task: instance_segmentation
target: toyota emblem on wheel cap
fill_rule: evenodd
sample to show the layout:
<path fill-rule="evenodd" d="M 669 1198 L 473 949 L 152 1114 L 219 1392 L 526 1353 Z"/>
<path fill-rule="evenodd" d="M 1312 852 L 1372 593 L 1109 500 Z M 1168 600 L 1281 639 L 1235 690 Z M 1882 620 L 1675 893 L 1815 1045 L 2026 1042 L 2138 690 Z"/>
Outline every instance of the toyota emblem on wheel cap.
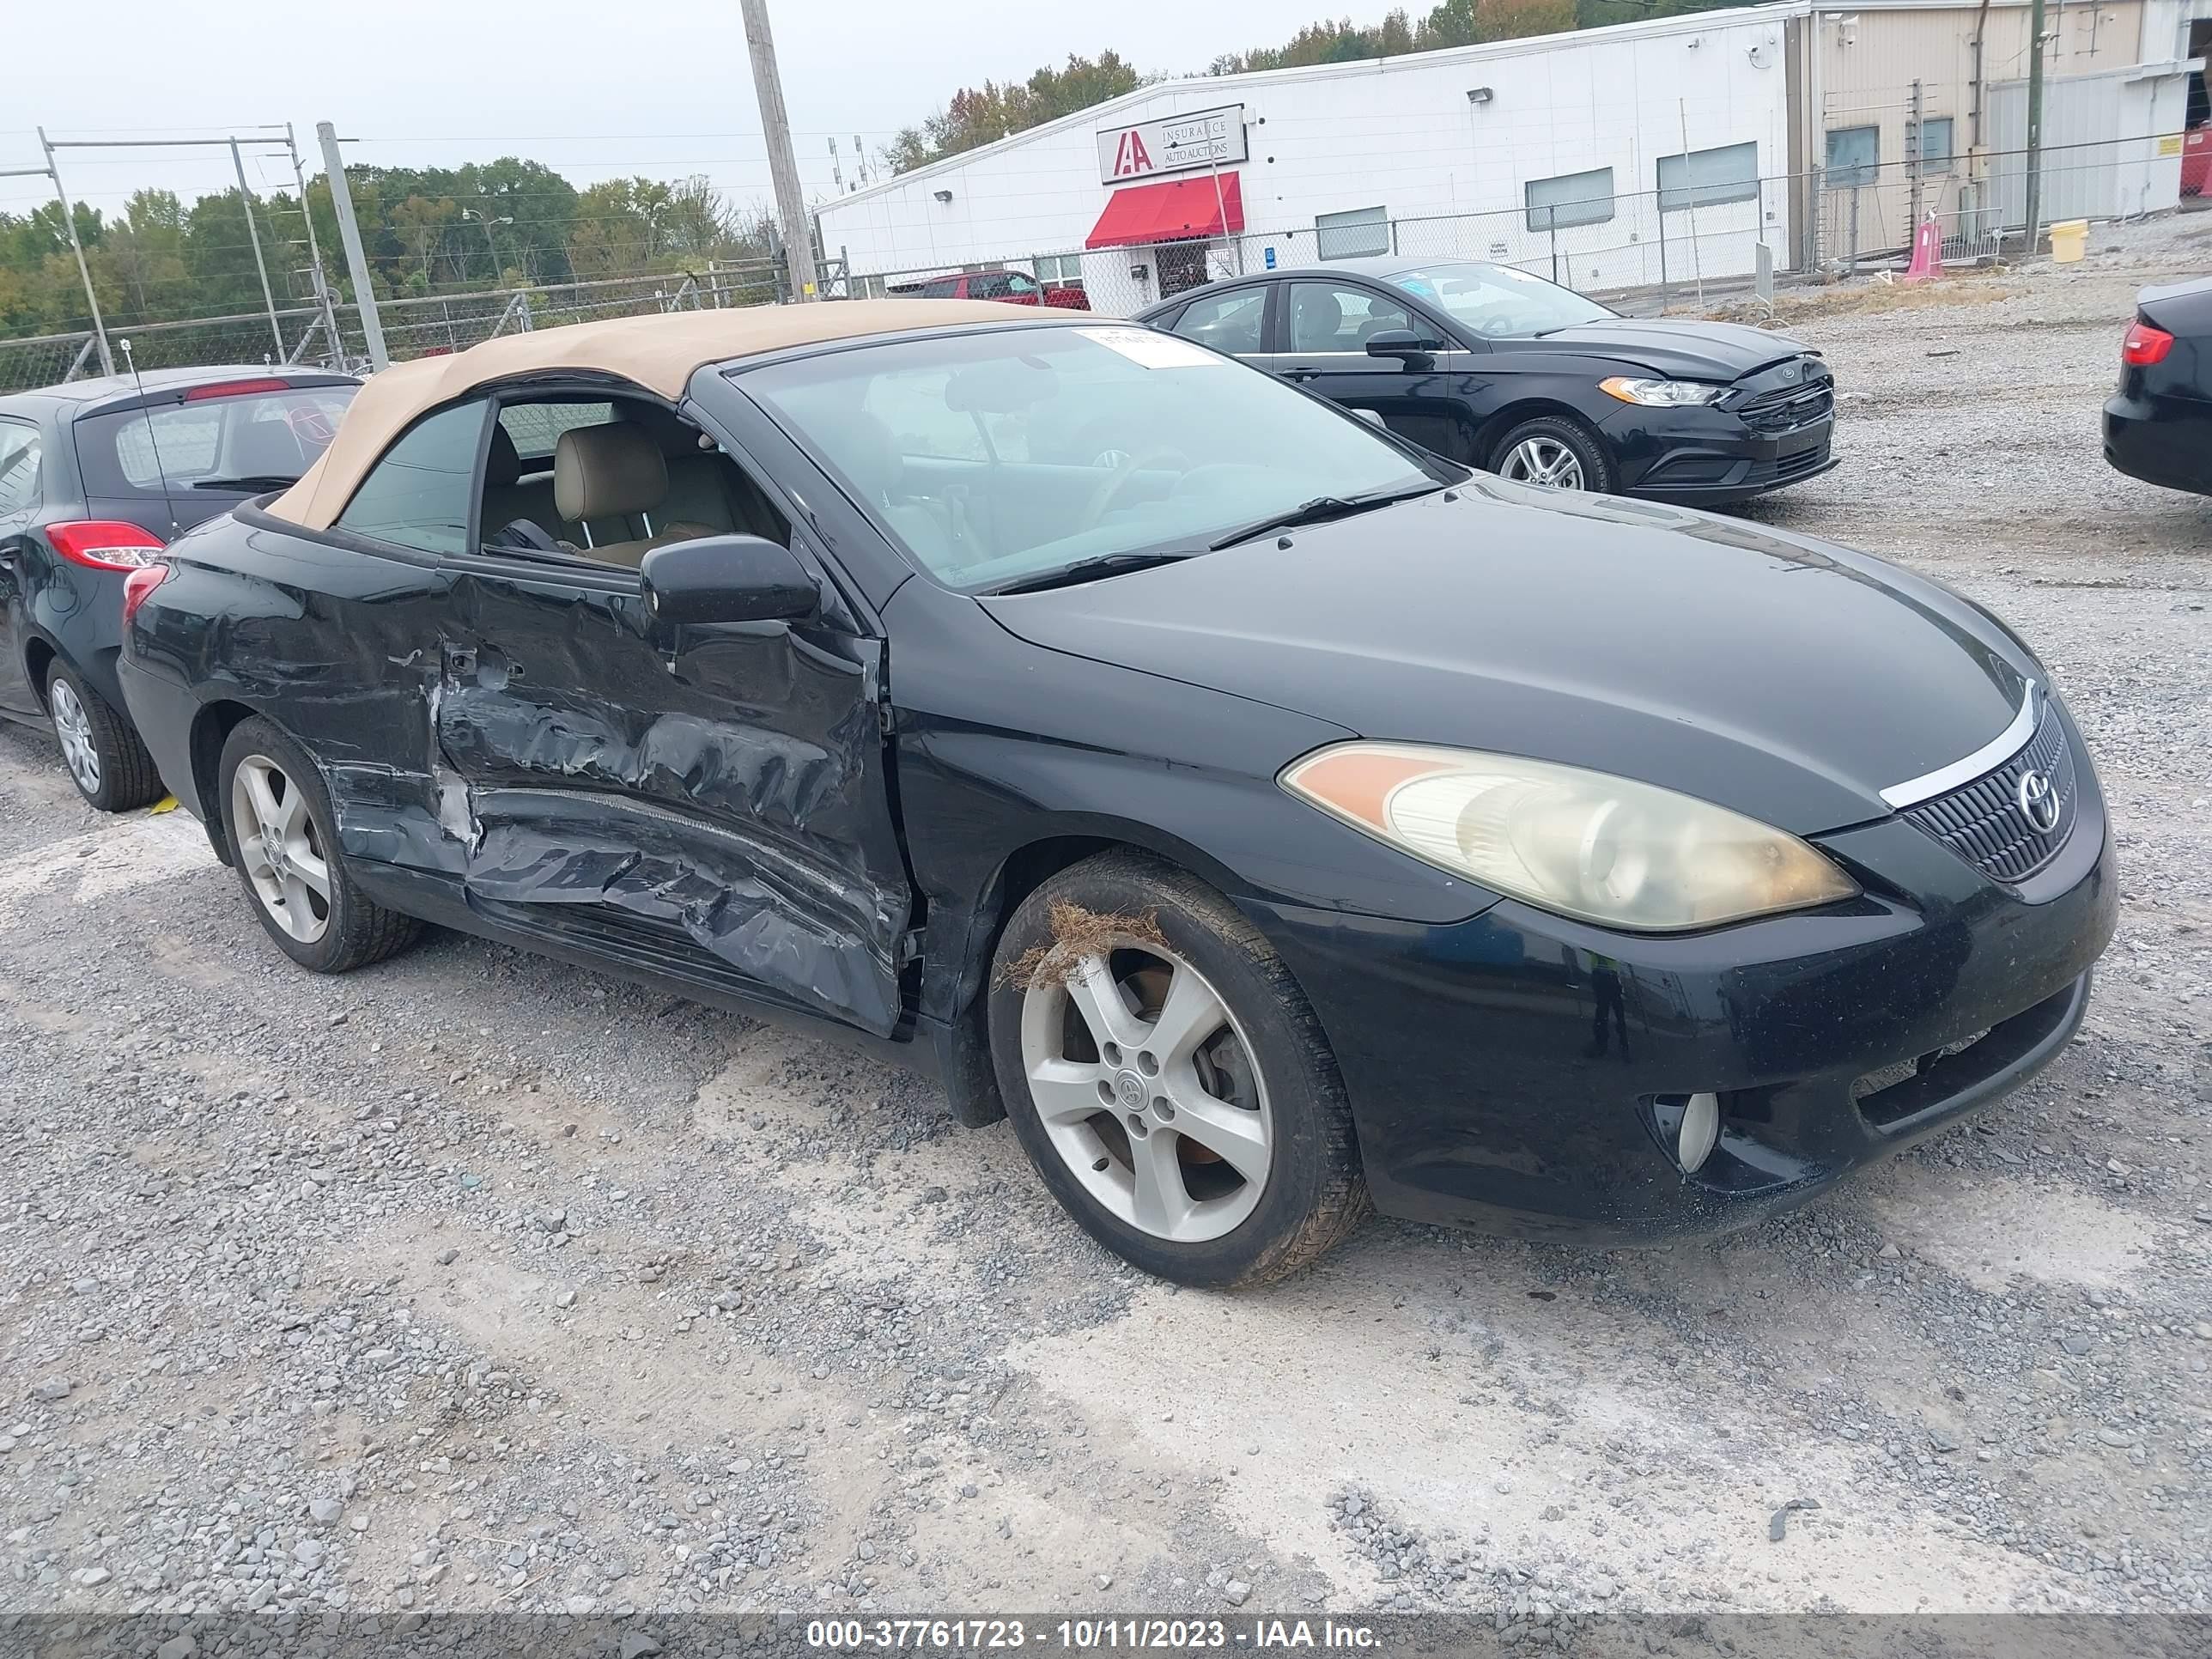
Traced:
<path fill-rule="evenodd" d="M 2030 769 L 2020 778 L 2015 794 L 2016 804 L 2029 826 L 2040 835 L 2048 836 L 2057 829 L 2060 815 L 2059 798 L 2049 778 L 2039 769 Z"/>

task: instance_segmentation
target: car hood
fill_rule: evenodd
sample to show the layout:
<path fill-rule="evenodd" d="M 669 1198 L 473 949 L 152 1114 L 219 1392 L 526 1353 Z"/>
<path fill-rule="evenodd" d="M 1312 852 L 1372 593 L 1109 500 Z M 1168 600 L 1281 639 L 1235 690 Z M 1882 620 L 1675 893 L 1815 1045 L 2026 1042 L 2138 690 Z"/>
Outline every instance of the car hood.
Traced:
<path fill-rule="evenodd" d="M 1875 558 L 1727 518 L 1616 498 L 1555 495 L 1480 477 L 1449 500 L 1440 494 L 1273 538 L 1079 586 L 981 601 L 1004 628 L 1033 644 L 1282 706 L 1376 739 L 1425 742 L 1528 756 L 1641 779 L 1723 805 L 1802 835 L 1887 816 L 1881 791 L 1956 762 L 1995 739 L 2016 715 L 2035 661 L 2001 624 L 1960 596 Z"/>
<path fill-rule="evenodd" d="M 1618 362 L 1646 369 L 1655 375 L 1724 383 L 1768 365 L 1807 354 L 1810 349 L 1788 337 L 1744 325 L 1713 322 L 1620 318 L 1602 319 L 1507 343 L 1502 349 L 1545 351 Z"/>

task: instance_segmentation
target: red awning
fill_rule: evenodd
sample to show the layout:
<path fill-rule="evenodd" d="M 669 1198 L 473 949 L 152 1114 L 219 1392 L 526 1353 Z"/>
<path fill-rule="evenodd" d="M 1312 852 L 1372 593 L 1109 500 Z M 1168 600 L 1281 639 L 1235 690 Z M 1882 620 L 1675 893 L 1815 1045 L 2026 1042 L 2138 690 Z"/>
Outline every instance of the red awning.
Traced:
<path fill-rule="evenodd" d="M 1244 227 L 1239 174 L 1230 171 L 1216 177 L 1210 173 L 1183 179 L 1124 186 L 1115 191 L 1085 242 L 1087 249 L 1133 246 L 1241 233 Z"/>

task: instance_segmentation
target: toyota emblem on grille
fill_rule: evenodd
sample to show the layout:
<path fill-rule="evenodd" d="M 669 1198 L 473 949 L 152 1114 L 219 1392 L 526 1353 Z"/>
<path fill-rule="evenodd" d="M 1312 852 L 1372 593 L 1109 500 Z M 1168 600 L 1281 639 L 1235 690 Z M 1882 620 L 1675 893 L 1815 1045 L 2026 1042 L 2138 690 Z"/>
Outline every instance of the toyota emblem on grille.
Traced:
<path fill-rule="evenodd" d="M 2057 827 L 2060 813 L 2059 798 L 2050 779 L 2042 771 L 2030 768 L 2021 777 L 2015 793 L 2016 804 L 2028 825 L 2040 835 L 2049 836 Z"/>

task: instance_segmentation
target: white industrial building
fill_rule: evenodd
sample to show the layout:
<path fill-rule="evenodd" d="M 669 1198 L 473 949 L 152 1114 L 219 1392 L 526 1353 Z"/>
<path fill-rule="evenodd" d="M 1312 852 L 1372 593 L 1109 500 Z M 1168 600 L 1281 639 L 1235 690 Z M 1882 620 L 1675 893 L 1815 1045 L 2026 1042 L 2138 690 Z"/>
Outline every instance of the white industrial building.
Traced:
<path fill-rule="evenodd" d="M 1701 239 L 1737 233 L 1744 262 L 1759 235 L 1786 240 L 1790 206 L 1780 191 L 1764 200 L 1757 180 L 1792 170 L 1784 30 L 1802 3 L 1692 15 L 1380 60 L 1162 82 L 821 205 L 820 240 L 857 273 L 897 272 L 1039 258 L 1041 279 L 1081 277 L 1099 309 L 1127 310 L 1223 270 L 1333 254 L 1389 251 L 1391 221 L 1436 228 L 1401 229 L 1400 240 L 1431 234 L 1437 252 L 1484 256 L 1502 241 L 1518 257 L 1532 250 L 1530 219 L 1589 253 L 1571 273 L 1579 286 L 1616 287 L 1659 280 L 1665 249 L 1657 214 L 1623 214 L 1620 199 L 1667 190 L 1668 237 L 1677 215 L 1698 214 Z M 1495 225 L 1459 223 L 1473 214 L 1495 216 Z"/>
<path fill-rule="evenodd" d="M 1095 309 L 1123 313 L 1212 276 L 1373 252 L 1506 260 L 1595 292 L 1740 277 L 1753 270 L 1761 244 L 1783 270 L 1905 245 L 1917 210 L 1942 218 L 1947 249 L 1972 251 L 2018 216 L 2021 117 L 2027 33 L 2026 0 L 1874 0 L 1861 5 L 1786 2 L 1377 60 L 1164 82 L 818 205 L 818 240 L 869 290 L 963 270 L 1023 267 L 1047 283 L 1080 282 Z M 2067 150 L 2045 219 L 2171 208 L 2179 191 L 2179 132 L 2188 94 L 2192 20 L 2212 15 L 2212 0 L 2051 0 L 2045 46 L 2052 143 L 2136 142 Z"/>

